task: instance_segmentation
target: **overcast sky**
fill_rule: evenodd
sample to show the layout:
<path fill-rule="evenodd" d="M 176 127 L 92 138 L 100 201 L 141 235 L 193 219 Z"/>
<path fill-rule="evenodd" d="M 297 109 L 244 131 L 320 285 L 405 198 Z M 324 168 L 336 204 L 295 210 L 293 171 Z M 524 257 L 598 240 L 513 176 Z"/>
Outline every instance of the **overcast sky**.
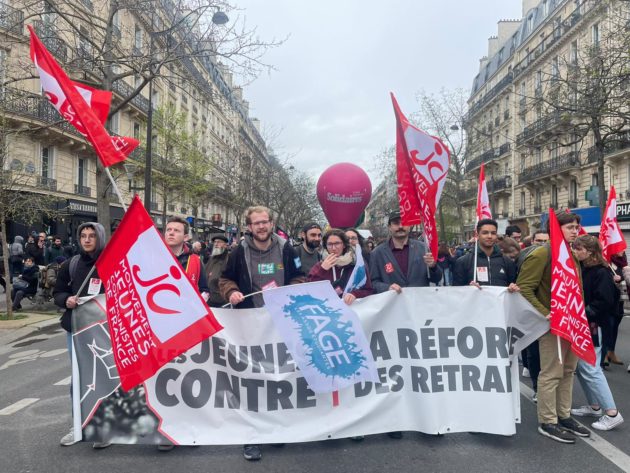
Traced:
<path fill-rule="evenodd" d="M 321 0 L 313 1 L 291 0 L 234 0 L 249 26 L 256 25 L 262 39 L 289 37 L 285 43 L 267 54 L 264 59 L 278 70 L 263 74 L 244 90 L 245 98 L 250 101 L 251 115 L 260 119 L 264 128 L 282 131 L 274 142 L 280 155 L 294 155 L 293 165 L 317 178 L 330 165 L 341 162 L 354 162 L 369 172 L 374 188 L 378 183 L 379 177 L 371 171 L 374 155 L 395 142 L 395 121 L 389 96 L 390 91 L 394 91 L 404 113 L 408 115 L 417 110 L 416 95 L 417 91 L 437 92 L 442 88 L 469 88 L 478 69 L 479 58 L 487 53 L 487 37 L 496 34 L 498 19 L 521 18 L 521 0 Z"/>

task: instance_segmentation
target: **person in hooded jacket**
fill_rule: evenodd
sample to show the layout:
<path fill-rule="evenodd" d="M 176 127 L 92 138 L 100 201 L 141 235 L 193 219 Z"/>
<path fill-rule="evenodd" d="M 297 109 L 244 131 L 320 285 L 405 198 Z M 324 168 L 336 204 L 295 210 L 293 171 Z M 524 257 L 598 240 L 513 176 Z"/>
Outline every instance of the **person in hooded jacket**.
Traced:
<path fill-rule="evenodd" d="M 344 290 L 355 267 L 356 260 L 354 251 L 346 234 L 343 230 L 337 229 L 331 229 L 326 234 L 323 239 L 324 252 L 322 261 L 315 264 L 310 271 L 307 277 L 308 282 L 328 280 L 330 281 L 337 294 L 349 305 L 357 298 L 363 298 L 373 294 L 373 290 L 370 282 L 370 278 L 366 268 L 366 273 L 367 277 L 365 285 L 359 288 L 344 294 Z"/>
<path fill-rule="evenodd" d="M 517 274 L 515 262 L 503 254 L 497 244 L 497 233 L 498 225 L 496 221 L 491 219 L 481 219 L 477 224 L 478 241 L 477 246 L 477 261 L 475 266 L 474 252 L 470 252 L 457 259 L 454 269 L 453 282 L 454 286 L 474 285 L 478 287 L 486 285 L 507 287 L 512 293 L 519 290 L 515 283 Z M 475 270 L 478 274 L 475 279 Z"/>
<path fill-rule="evenodd" d="M 60 268 L 53 291 L 54 302 L 57 306 L 65 309 L 60 320 L 62 328 L 67 332 L 68 353 L 72 359 L 72 312 L 78 305 L 78 298 L 83 296 L 96 295 L 104 292 L 104 286 L 97 273 L 95 263 L 105 246 L 106 240 L 104 227 L 100 224 L 95 222 L 87 222 L 80 225 L 77 230 L 77 236 L 79 243 L 79 254 L 65 261 Z M 72 430 L 61 439 L 61 446 L 70 446 L 77 442 Z M 93 448 L 104 448 L 110 445 L 109 441 L 100 443 L 94 443 Z M 84 285 L 83 283 L 89 275 L 90 280 Z"/>
<path fill-rule="evenodd" d="M 20 274 L 23 268 L 23 263 L 24 253 L 23 242 L 24 240 L 22 236 L 16 235 L 14 241 L 10 246 L 9 261 L 11 269 L 10 270 L 11 273 L 10 276 L 16 276 Z"/>

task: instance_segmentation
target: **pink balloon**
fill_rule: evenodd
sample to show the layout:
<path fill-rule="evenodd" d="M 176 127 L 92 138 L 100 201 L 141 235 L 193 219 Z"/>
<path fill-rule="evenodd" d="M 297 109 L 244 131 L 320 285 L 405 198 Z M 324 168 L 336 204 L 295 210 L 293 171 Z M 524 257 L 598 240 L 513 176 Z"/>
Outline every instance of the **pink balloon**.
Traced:
<path fill-rule="evenodd" d="M 320 177 L 317 184 L 317 196 L 323 211 L 332 228 L 353 227 L 370 201 L 372 188 L 368 175 L 359 167 L 350 163 L 340 163 L 329 167 Z"/>

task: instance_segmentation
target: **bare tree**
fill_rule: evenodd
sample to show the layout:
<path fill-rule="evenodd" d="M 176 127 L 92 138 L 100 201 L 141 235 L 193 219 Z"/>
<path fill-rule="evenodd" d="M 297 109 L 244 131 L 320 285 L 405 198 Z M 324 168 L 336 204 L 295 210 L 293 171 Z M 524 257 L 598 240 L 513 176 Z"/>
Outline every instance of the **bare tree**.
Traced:
<path fill-rule="evenodd" d="M 269 48 L 279 45 L 281 41 L 264 41 L 259 38 L 255 28 L 248 28 L 241 17 L 225 26 L 217 26 L 227 18 L 216 16 L 219 11 L 229 13 L 235 9 L 229 2 L 220 0 L 109 0 L 92 4 L 92 0 L 71 1 L 26 0 L 21 11 L 25 13 L 8 20 L 14 22 L 10 29 L 18 33 L 7 38 L 7 42 L 26 43 L 28 38 L 22 35 L 23 23 L 34 24 L 38 35 L 74 80 L 79 80 L 104 90 L 113 90 L 117 94 L 110 111 L 110 118 L 130 104 L 137 104 L 145 113 L 150 103 L 140 94 L 154 79 L 185 94 L 191 94 L 190 84 L 201 90 L 205 100 L 226 112 L 238 107 L 225 76 L 230 74 L 228 68 L 245 78 L 255 77 L 261 70 L 270 68 L 261 59 Z M 104 169 L 97 159 L 96 179 L 98 219 L 109 232 L 109 201 L 106 195 L 109 184 Z M 32 70 L 27 59 L 18 68 L 19 73 L 3 79 L 6 85 L 34 77 L 24 72 Z M 123 17 L 134 17 L 134 23 L 123 22 Z M 132 77 L 135 81 L 132 87 L 125 79 Z M 210 86 L 208 78 L 215 82 Z"/>
<path fill-rule="evenodd" d="M 529 146 L 544 144 L 556 149 L 563 147 L 576 150 L 585 146 L 590 141 L 592 145 L 580 162 L 574 150 L 572 165 L 597 164 L 597 182 L 600 212 L 604 212 L 607 196 L 604 180 L 605 158 L 607 154 L 630 147 L 630 71 L 628 67 L 630 59 L 630 30 L 627 25 L 630 20 L 630 2 L 623 0 L 605 0 L 598 2 L 588 2 L 577 10 L 565 21 L 572 22 L 587 14 L 599 15 L 606 20 L 595 24 L 581 37 L 575 36 L 566 53 L 550 58 L 550 67 L 537 71 L 535 81 L 534 96 L 522 98 L 535 113 L 537 120 L 523 131 L 517 140 Z M 558 25 L 553 34 L 546 38 L 532 55 L 540 54 L 560 38 L 563 26 Z"/>
<path fill-rule="evenodd" d="M 0 101 L 0 243 L 3 247 L 1 262 L 6 281 L 5 297 L 7 308 L 7 319 L 13 318 L 13 313 L 11 296 L 12 292 L 12 276 L 9 262 L 8 239 L 6 222 L 10 220 L 19 220 L 28 224 L 34 223 L 43 216 L 56 217 L 61 213 L 58 209 L 60 200 L 46 193 L 46 189 L 50 184 L 45 177 L 36 175 L 34 163 L 30 162 L 25 163 L 11 156 L 11 149 L 16 143 L 21 133 L 25 133 L 18 123 L 14 121 L 11 111 L 28 102 L 34 100 L 30 96 L 4 92 Z M 36 194 L 28 194 L 23 191 L 26 185 L 31 186 L 38 185 L 42 187 L 41 191 Z"/>

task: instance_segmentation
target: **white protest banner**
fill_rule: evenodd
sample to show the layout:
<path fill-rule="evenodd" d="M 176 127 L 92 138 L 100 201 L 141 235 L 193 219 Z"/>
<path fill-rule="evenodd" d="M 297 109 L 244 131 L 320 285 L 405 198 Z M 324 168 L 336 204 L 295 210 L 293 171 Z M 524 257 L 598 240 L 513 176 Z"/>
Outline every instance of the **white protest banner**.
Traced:
<path fill-rule="evenodd" d="M 94 413 L 84 417 L 84 440 L 110 440 L 116 443 L 158 443 L 166 439 L 181 445 L 301 442 L 405 430 L 435 434 L 470 431 L 507 435 L 515 434 L 515 423 L 520 421 L 519 392 L 516 357 L 518 352 L 549 329 L 548 323 L 520 294 L 510 294 L 504 288 L 432 287 L 404 289 L 400 295 L 392 291 L 362 299 L 351 305 L 361 322 L 377 366 L 378 382 L 361 382 L 339 391 L 339 405 L 335 408 L 330 394 L 314 394 L 299 371 L 265 309 L 217 309 L 214 314 L 224 327 L 222 332 L 202 342 L 163 367 L 141 387 L 124 394 L 119 390 L 99 401 L 97 406 L 82 406 L 82 410 Z M 93 323 L 74 335 L 80 365 L 93 366 L 94 355 L 87 346 L 92 339 L 85 329 L 108 333 Z M 107 388 L 97 392 L 108 393 L 114 377 L 108 370 L 99 370 L 107 375 Z M 85 343 L 76 343 L 79 335 Z"/>

